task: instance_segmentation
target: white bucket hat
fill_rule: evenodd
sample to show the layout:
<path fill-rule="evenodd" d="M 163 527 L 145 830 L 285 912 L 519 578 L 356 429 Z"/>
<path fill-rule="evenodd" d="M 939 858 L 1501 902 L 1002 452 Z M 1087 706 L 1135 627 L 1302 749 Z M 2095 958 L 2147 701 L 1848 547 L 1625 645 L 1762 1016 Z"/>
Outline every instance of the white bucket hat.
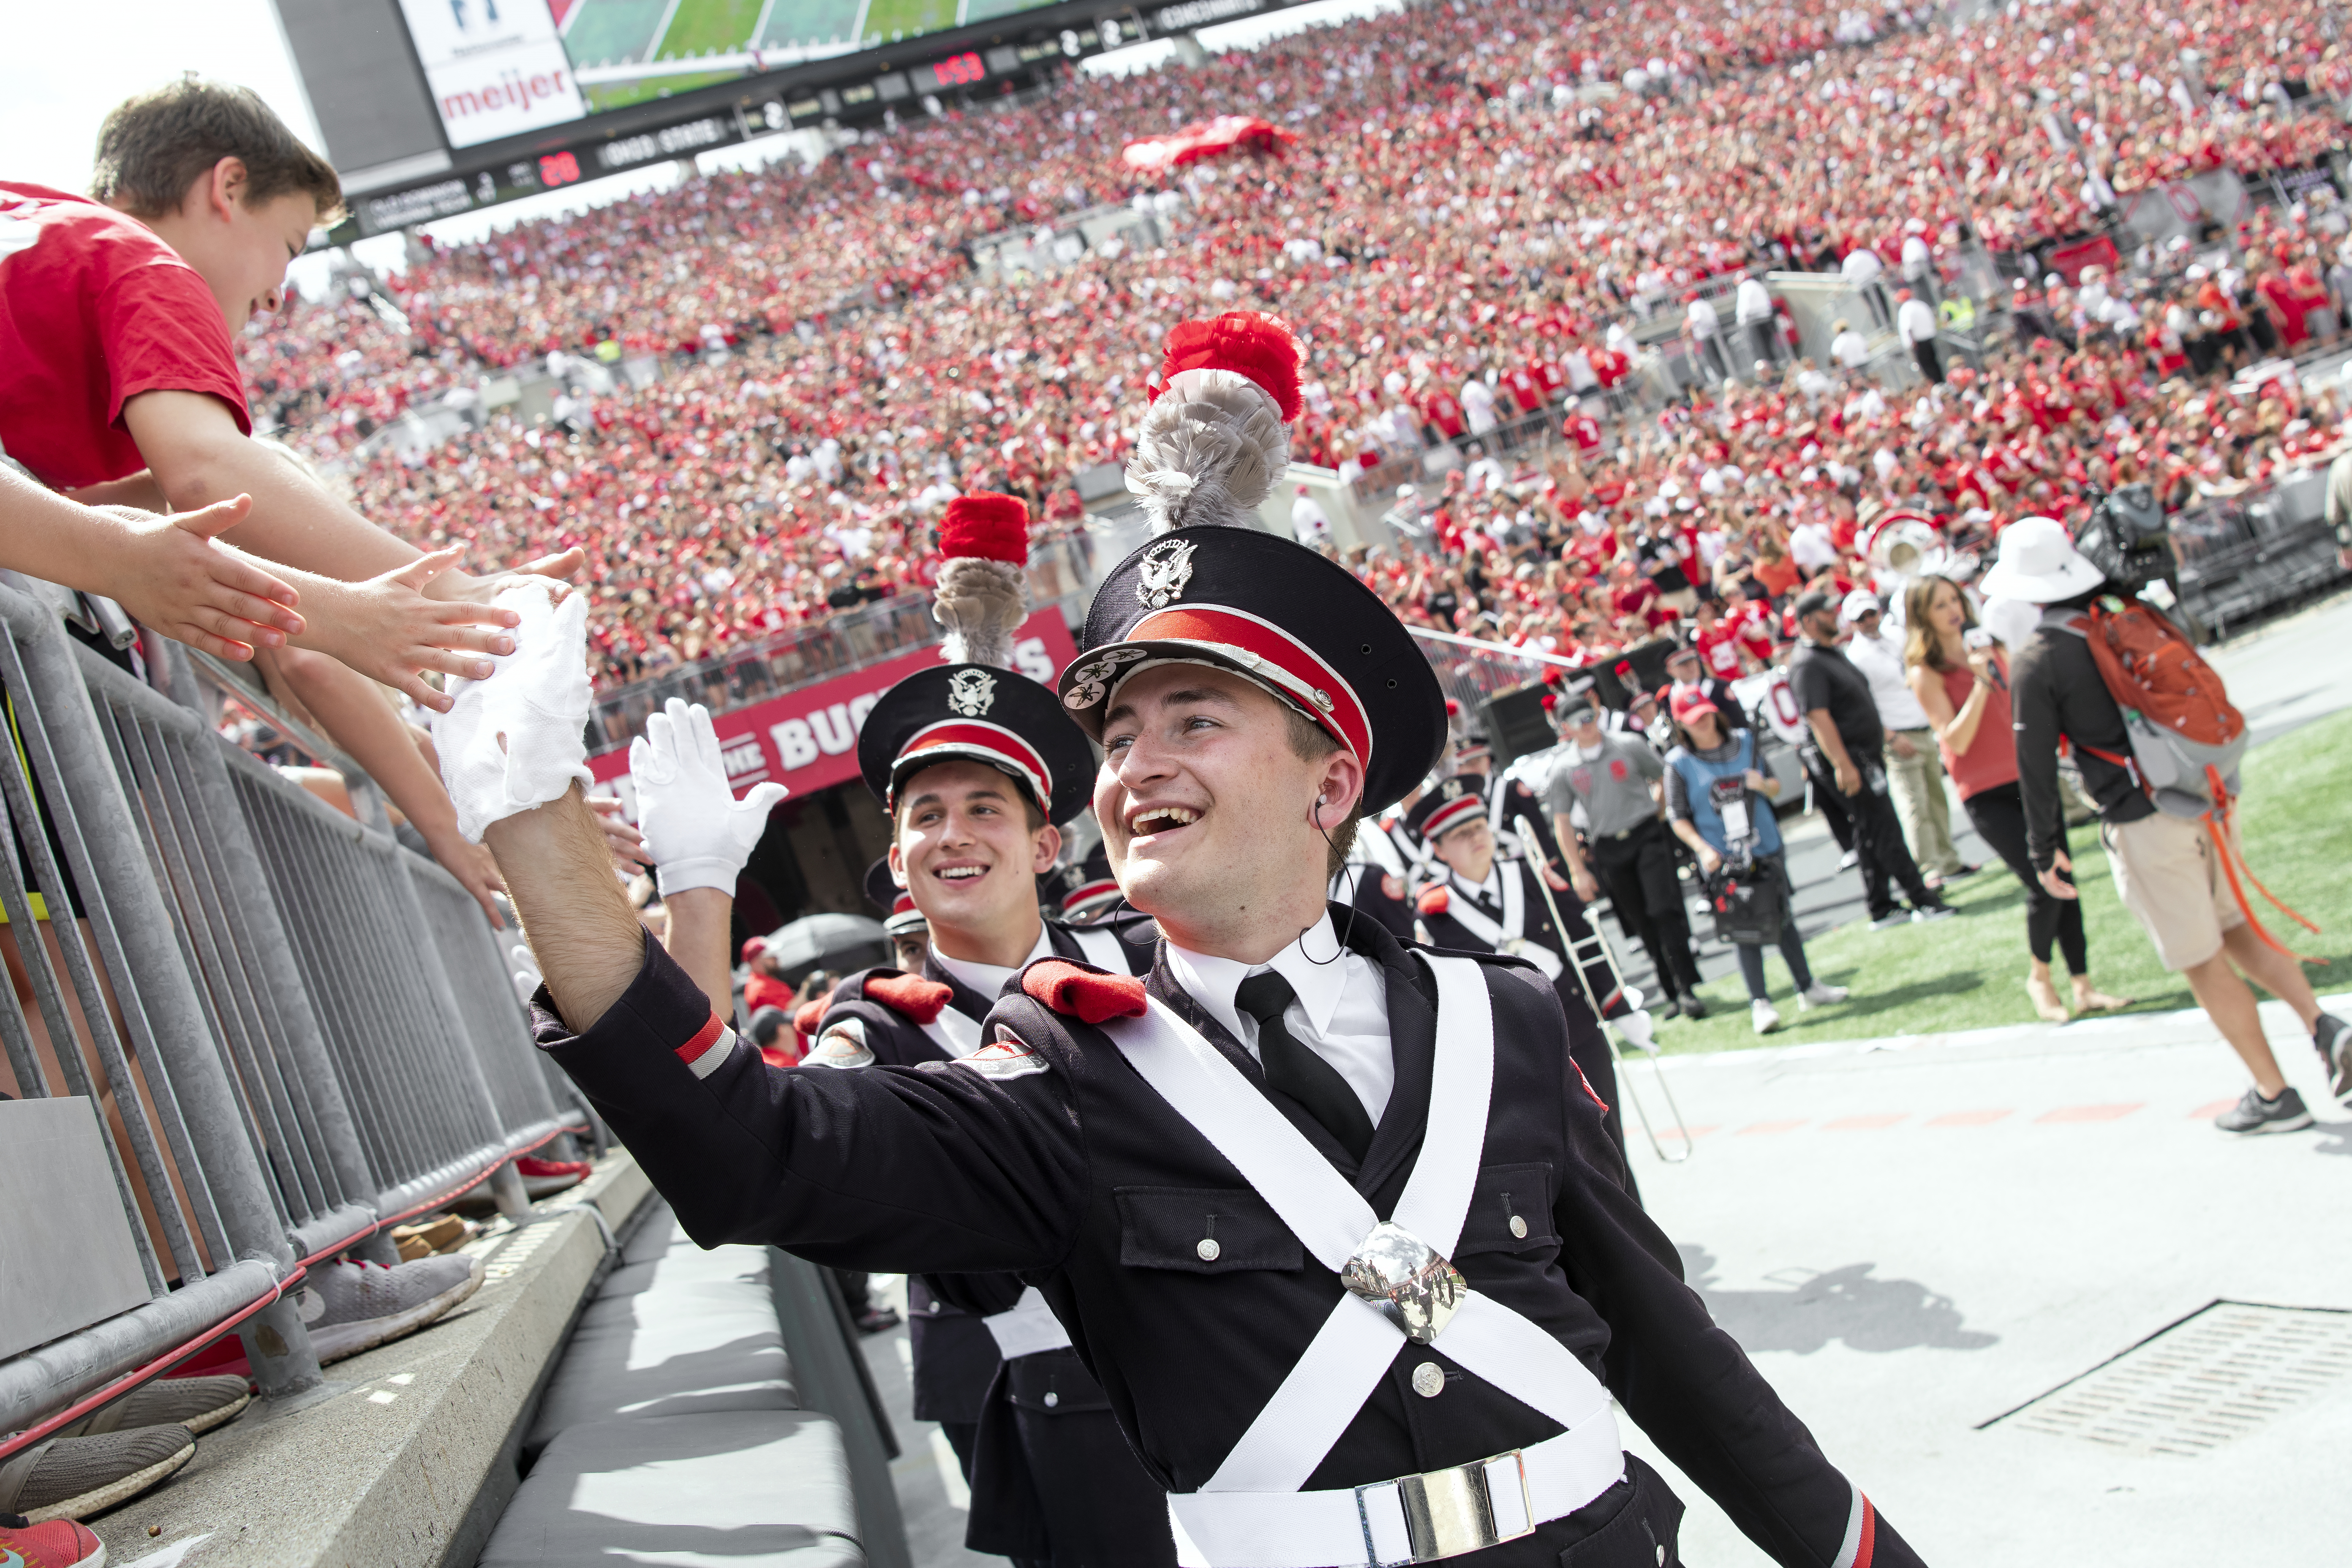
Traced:
<path fill-rule="evenodd" d="M 2017 521 L 2000 532 L 1999 560 L 1979 583 L 1979 591 L 1987 599 L 2006 598 L 2043 605 L 2089 591 L 2105 581 L 2101 571 L 2076 550 L 2063 524 L 2049 517 L 2032 516 Z"/>

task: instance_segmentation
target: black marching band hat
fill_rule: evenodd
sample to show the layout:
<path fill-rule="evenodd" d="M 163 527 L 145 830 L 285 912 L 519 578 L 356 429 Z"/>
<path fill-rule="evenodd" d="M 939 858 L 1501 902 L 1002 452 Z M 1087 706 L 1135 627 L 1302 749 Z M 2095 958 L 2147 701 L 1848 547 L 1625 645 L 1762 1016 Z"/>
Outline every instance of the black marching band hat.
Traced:
<path fill-rule="evenodd" d="M 948 629 L 942 650 L 949 663 L 919 671 L 896 684 L 877 701 L 860 730 L 857 756 L 864 780 L 888 811 L 895 811 L 898 789 L 911 773 L 940 762 L 969 759 L 996 768 L 1014 779 L 1051 823 L 1066 823 L 1086 806 L 1096 769 L 1090 745 L 1052 691 L 1011 668 L 1011 636 L 1026 614 L 1027 507 L 1017 498 L 980 493 L 950 501 L 941 530 L 941 565 L 933 616 Z"/>
<path fill-rule="evenodd" d="M 1118 903 L 1124 896 L 1110 870 L 1106 846 L 1098 840 L 1087 855 L 1054 872 L 1052 886 L 1061 917 L 1068 922 L 1082 923 Z"/>
<path fill-rule="evenodd" d="M 1441 782 L 1423 795 L 1408 812 L 1404 826 L 1423 847 L 1431 846 L 1444 834 L 1473 821 L 1485 820 L 1487 815 L 1484 794 L 1487 780 L 1477 774 L 1458 773 Z"/>
<path fill-rule="evenodd" d="M 1390 607 L 1344 567 L 1305 546 L 1257 529 L 1250 516 L 1287 463 L 1287 423 L 1298 414 L 1297 345 L 1281 322 L 1252 312 L 1232 312 L 1211 321 L 1183 322 L 1171 332 L 1163 371 L 1166 384 L 1140 421 L 1127 479 L 1159 536 L 1119 563 L 1098 588 L 1085 619 L 1083 650 L 1060 677 L 1061 701 L 1095 739 L 1121 683 L 1140 670 L 1173 661 L 1230 668 L 1289 704 L 1351 750 L 1367 773 L 1362 811 L 1369 816 L 1399 799 L 1426 776 L 1447 739 L 1444 700 L 1433 669 Z"/>
<path fill-rule="evenodd" d="M 887 933 L 894 938 L 928 929 L 927 919 L 916 906 L 910 891 L 898 885 L 885 856 L 873 862 L 865 876 L 864 888 L 870 903 L 884 912 L 883 925 Z"/>

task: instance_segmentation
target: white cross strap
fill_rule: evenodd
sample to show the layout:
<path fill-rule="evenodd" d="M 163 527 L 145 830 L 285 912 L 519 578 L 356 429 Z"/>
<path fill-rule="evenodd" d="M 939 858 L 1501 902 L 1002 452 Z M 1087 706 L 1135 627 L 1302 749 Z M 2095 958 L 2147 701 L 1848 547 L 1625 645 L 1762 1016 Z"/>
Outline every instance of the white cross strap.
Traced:
<path fill-rule="evenodd" d="M 1494 1068 L 1493 1011 L 1477 963 L 1417 954 L 1436 978 L 1439 1004 L 1430 1108 L 1417 1163 L 1387 1224 L 1237 1068 L 1171 1010 L 1154 999 L 1145 1016 L 1105 1026 L 1130 1065 L 1234 1165 L 1318 1260 L 1349 1284 L 1291 1373 L 1201 1491 L 1170 1497 L 1181 1560 L 1189 1568 L 1311 1568 L 1332 1563 L 1429 1562 L 1507 1540 L 1583 1506 L 1622 1476 L 1622 1457 L 1605 1389 L 1556 1338 L 1506 1306 L 1468 1289 L 1445 1258 L 1459 1240 L 1483 1152 Z M 1332 1492 L 1299 1491 L 1409 1342 L 1436 1342 L 1458 1365 L 1569 1428 L 1543 1444 L 1451 1470 Z M 1383 1247 L 1423 1262 L 1378 1300 L 1360 1291 Z"/>
<path fill-rule="evenodd" d="M 919 1026 L 924 1033 L 951 1058 L 962 1058 L 980 1049 L 982 1043 L 982 1023 L 968 1016 L 951 1005 L 943 1005 L 932 1022 Z"/>
<path fill-rule="evenodd" d="M 1526 959 L 1538 967 L 1549 979 L 1557 980 L 1563 972 L 1561 957 L 1540 943 L 1525 938 L 1525 890 L 1523 882 L 1506 861 L 1502 874 L 1504 917 L 1499 925 L 1465 897 L 1450 900 L 1445 912 L 1494 951 Z"/>
<path fill-rule="evenodd" d="M 1114 931 L 1097 927 L 1066 927 L 1079 947 L 1087 962 L 1095 967 L 1114 974 L 1129 973 L 1131 968 L 1127 960 L 1123 945 Z"/>

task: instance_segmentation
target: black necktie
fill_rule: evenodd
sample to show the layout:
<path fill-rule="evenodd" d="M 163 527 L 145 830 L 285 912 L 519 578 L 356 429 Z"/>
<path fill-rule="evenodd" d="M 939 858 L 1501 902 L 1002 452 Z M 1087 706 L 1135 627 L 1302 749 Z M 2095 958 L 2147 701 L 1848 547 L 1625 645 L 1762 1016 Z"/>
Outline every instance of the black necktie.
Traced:
<path fill-rule="evenodd" d="M 1280 973 L 1270 970 L 1244 979 L 1235 992 L 1236 1008 L 1259 1021 L 1258 1048 L 1268 1087 L 1295 1100 L 1307 1109 L 1360 1164 L 1373 1137 L 1373 1126 L 1361 1100 L 1336 1068 L 1288 1033 L 1282 1015 L 1296 995 L 1292 985 Z"/>

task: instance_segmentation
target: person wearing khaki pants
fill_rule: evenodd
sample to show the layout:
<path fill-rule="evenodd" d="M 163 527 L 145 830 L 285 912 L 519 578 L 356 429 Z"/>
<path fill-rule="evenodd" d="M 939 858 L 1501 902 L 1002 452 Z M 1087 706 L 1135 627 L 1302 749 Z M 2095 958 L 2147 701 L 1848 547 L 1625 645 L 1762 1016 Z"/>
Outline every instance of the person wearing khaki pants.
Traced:
<path fill-rule="evenodd" d="M 1928 889 L 1938 889 L 1945 881 L 1970 874 L 1977 868 L 1964 863 L 1952 841 L 1944 770 L 1929 718 L 1908 686 L 1900 635 L 1889 636 L 1883 628 L 1883 605 L 1867 589 L 1850 592 L 1840 607 L 1839 623 L 1853 629 L 1845 649 L 1849 660 L 1869 681 L 1873 700 L 1886 732 L 1885 763 L 1891 799 L 1906 843 Z"/>
<path fill-rule="evenodd" d="M 1916 861 L 1931 887 L 1942 880 L 1965 874 L 1968 869 L 1952 841 L 1947 779 L 1931 727 L 1914 730 L 1889 730 L 1886 763 L 1893 803 Z"/>

